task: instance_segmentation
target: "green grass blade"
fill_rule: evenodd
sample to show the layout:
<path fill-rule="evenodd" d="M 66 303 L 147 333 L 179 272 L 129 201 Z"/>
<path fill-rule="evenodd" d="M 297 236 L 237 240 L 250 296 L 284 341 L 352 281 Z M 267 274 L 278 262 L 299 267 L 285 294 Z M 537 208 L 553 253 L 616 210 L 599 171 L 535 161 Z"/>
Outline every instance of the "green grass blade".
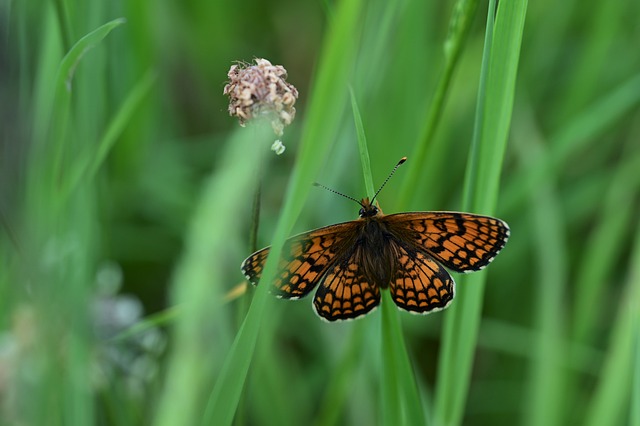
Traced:
<path fill-rule="evenodd" d="M 55 56 L 59 47 L 54 36 L 45 37 L 45 42 L 42 50 L 41 67 L 43 74 L 38 76 L 38 81 L 34 99 L 33 138 L 35 149 L 46 150 L 48 160 L 46 167 L 52 169 L 52 176 L 57 177 L 50 182 L 52 191 L 58 191 L 57 183 L 63 171 L 63 159 L 66 151 L 71 145 L 66 143 L 69 139 L 69 126 L 72 119 L 70 115 L 71 89 L 71 83 L 76 69 L 86 52 L 97 46 L 111 31 L 125 22 L 124 18 L 119 18 L 105 24 L 81 38 L 66 54 L 57 65 L 54 79 L 46 72 L 57 59 Z M 59 29 L 50 29 L 46 28 L 44 33 L 50 33 Z M 56 25 L 47 20 L 47 25 Z"/>
<path fill-rule="evenodd" d="M 211 308 L 212 302 L 223 298 L 219 291 L 224 287 L 222 271 L 226 268 L 227 241 L 236 238 L 241 230 L 240 218 L 245 210 L 247 199 L 246 194 L 250 194 L 254 183 L 253 171 L 268 151 L 269 141 L 274 138 L 270 128 L 265 122 L 254 132 L 238 130 L 222 156 L 220 171 L 209 178 L 205 183 L 200 203 L 192 220 L 184 254 L 177 267 L 173 281 L 174 302 L 180 306 L 180 314 L 174 326 L 175 347 L 169 361 L 169 368 L 156 423 L 162 425 L 197 424 L 202 417 L 201 394 L 212 379 L 203 373 L 209 371 L 205 367 L 215 362 L 211 358 L 213 341 L 206 338 L 209 322 L 213 321 Z"/>
<path fill-rule="evenodd" d="M 589 101 L 589 97 L 593 95 L 594 91 L 589 89 L 599 85 L 603 70 L 607 65 L 608 57 L 617 42 L 619 23 L 630 11 L 618 2 L 596 2 L 593 6 L 592 12 L 588 18 L 584 19 L 584 23 L 590 30 L 585 32 L 580 48 L 576 49 L 573 67 L 581 72 L 574 73 L 574 78 L 568 79 L 566 87 L 562 88 L 559 98 L 558 108 L 553 113 L 555 120 L 561 122 L 567 119 L 570 115 L 569 111 L 579 110 Z"/>
<path fill-rule="evenodd" d="M 526 200 L 526 196 L 550 173 L 561 173 L 565 164 L 579 152 L 589 146 L 589 144 L 599 142 L 598 137 L 604 135 L 614 125 L 640 104 L 640 75 L 635 75 L 615 89 L 603 96 L 568 123 L 549 137 L 550 152 L 547 161 L 529 163 L 527 168 L 512 176 L 506 184 L 501 198 L 504 210 L 508 213 L 514 212 Z"/>
<path fill-rule="evenodd" d="M 179 315 L 180 310 L 178 306 L 174 306 L 157 313 L 148 316 L 142 321 L 136 323 L 111 338 L 111 340 L 115 342 L 124 341 L 138 335 L 140 335 L 149 330 L 154 328 L 167 326 L 175 322 Z"/>
<path fill-rule="evenodd" d="M 455 68 L 461 55 L 463 46 L 472 23 L 477 7 L 477 0 L 460 0 L 455 4 L 454 12 L 449 25 L 449 33 L 444 45 L 445 61 L 445 68 L 439 80 L 434 97 L 428 111 L 424 126 L 421 130 L 415 152 L 411 156 L 411 161 L 408 163 L 404 181 L 399 194 L 398 204 L 406 209 L 415 189 L 415 184 L 419 179 L 421 174 L 427 174 L 426 181 L 433 181 L 431 173 L 423 167 L 427 162 L 427 158 L 429 154 L 429 148 L 434 151 L 433 145 L 437 143 L 434 136 L 441 119 L 451 80 L 454 74 Z"/>
<path fill-rule="evenodd" d="M 353 88 L 349 87 L 352 110 L 354 118 L 354 122 L 356 129 L 358 143 L 366 191 L 371 200 L 375 194 L 376 190 L 374 186 L 372 175 L 370 160 L 365 131 L 364 132 L 364 127 Z"/>
<path fill-rule="evenodd" d="M 59 140 L 63 140 L 67 139 L 66 135 L 69 118 L 68 113 L 73 77 L 78 64 L 86 53 L 101 43 L 104 38 L 114 29 L 126 22 L 125 18 L 118 18 L 107 23 L 99 27 L 86 35 L 76 42 L 64 57 L 61 62 L 56 76 L 54 102 L 45 119 L 46 124 L 41 127 L 41 131 L 49 131 Z M 54 155 L 53 162 L 53 170 L 54 176 L 61 176 L 63 155 L 61 148 L 64 144 L 58 144 L 58 149 Z M 45 140 L 45 133 L 35 136 L 41 140 Z"/>
<path fill-rule="evenodd" d="M 38 65 L 34 72 L 33 83 L 26 78 L 20 79 L 24 84 L 20 87 L 24 93 L 28 93 L 26 81 L 33 84 L 32 97 L 28 99 L 25 95 L 23 99 L 23 108 L 30 111 L 33 117 L 33 139 L 36 149 L 44 149 L 43 145 L 47 146 L 52 114 L 61 106 L 56 104 L 54 99 L 57 87 L 56 78 L 60 71 L 60 62 L 63 55 L 61 41 L 55 35 L 59 33 L 58 22 L 52 19 L 52 13 L 47 13 L 42 18 L 42 40 L 39 48 L 37 60 Z"/>
<path fill-rule="evenodd" d="M 283 209 L 276 228 L 270 254 L 263 272 L 262 280 L 269 283 L 276 270 L 276 262 L 279 258 L 284 242 L 301 210 L 311 185 L 329 152 L 330 144 L 321 142 L 334 140 L 338 129 L 346 99 L 348 76 L 353 65 L 354 49 L 353 34 L 357 32 L 362 0 L 345 0 L 338 5 L 335 14 L 335 18 L 329 30 L 320 59 L 317 77 L 310 99 L 307 118 L 303 132 L 299 158 L 295 165 L 287 192 Z M 258 287 L 246 318 L 227 357 L 210 399 L 203 423 L 225 425 L 232 421 L 244 383 L 259 330 L 267 295 L 267 286 L 263 285 Z"/>
<path fill-rule="evenodd" d="M 399 363 L 398 351 L 406 351 L 404 345 L 400 348 L 394 348 L 394 340 L 395 334 L 401 332 L 397 326 L 397 313 L 394 309 L 393 302 L 386 291 L 383 291 L 381 303 L 382 304 L 381 327 L 382 336 L 381 343 L 382 370 L 381 379 L 381 390 L 380 394 L 382 414 L 382 424 L 391 425 L 403 423 L 402 400 L 400 382 L 396 373 Z M 368 196 L 372 199 L 376 191 L 373 181 L 365 132 L 353 90 L 351 88 L 351 100 L 358 140 L 358 143 L 364 178 Z"/>
<path fill-rule="evenodd" d="M 358 67 L 368 69 L 379 66 L 383 67 L 388 64 L 388 49 L 392 48 L 393 37 L 392 32 L 398 24 L 398 18 L 406 8 L 408 0 L 399 0 L 391 2 L 376 2 L 371 4 L 367 11 L 367 16 L 364 24 L 362 45 L 368 47 L 359 51 Z M 379 73 L 371 74 L 367 72 L 356 72 L 365 78 L 360 78 L 354 83 L 358 92 L 366 92 L 376 85 L 376 78 L 380 78 L 383 73 Z"/>
<path fill-rule="evenodd" d="M 113 21 L 88 34 L 75 44 L 63 59 L 57 39 L 59 29 L 49 15 L 45 14 L 43 28 L 38 27 L 37 37 L 44 36 L 36 64 L 38 77 L 31 106 L 25 106 L 29 114 L 28 134 L 31 142 L 26 165 L 24 192 L 20 198 L 25 218 L 21 222 L 20 237 L 24 239 L 25 258 L 29 263 L 29 272 L 18 269 L 16 282 L 29 282 L 28 297 L 24 292 L 28 286 L 17 286 L 16 291 L 16 307 L 23 305 L 32 317 L 30 328 L 37 334 L 37 345 L 26 350 L 29 354 L 16 366 L 16 371 L 31 369 L 35 375 L 30 378 L 38 383 L 37 391 L 21 378 L 16 381 L 16 389 L 34 389 L 28 397 L 24 393 L 19 399 L 21 418 L 14 421 L 35 424 L 90 424 L 95 415 L 95 403 L 89 378 L 97 351 L 91 314 L 95 297 L 93 283 L 97 260 L 97 226 L 95 206 L 98 192 L 91 181 L 81 182 L 76 194 L 63 205 L 59 203 L 57 188 L 62 169 L 61 160 L 73 147 L 72 138 L 67 137 L 83 118 L 96 118 L 92 109 L 80 115 L 70 109 L 71 96 L 67 88 L 84 53 L 101 42 L 111 30 L 121 24 L 120 20 Z M 57 74 L 52 71 L 57 64 Z"/>
<path fill-rule="evenodd" d="M 559 197 L 555 187 L 556 182 L 550 177 L 548 181 L 539 186 L 538 190 L 531 194 L 531 212 L 535 238 L 537 273 L 535 279 L 538 289 L 536 293 L 534 327 L 538 335 L 531 347 L 533 358 L 528 382 L 529 390 L 524 415 L 524 423 L 529 425 L 552 424 L 563 424 L 562 411 L 566 387 L 566 371 L 563 364 L 563 339 L 566 333 L 563 323 L 565 292 L 569 273 L 566 267 L 568 260 L 568 244 L 563 237 L 567 232 Z M 525 143 L 516 144 L 521 163 L 547 155 L 541 142 L 529 140 Z"/>
<path fill-rule="evenodd" d="M 607 292 L 608 277 L 612 275 L 617 268 L 616 261 L 624 251 L 625 240 L 636 216 L 632 209 L 620 208 L 637 194 L 640 188 L 640 178 L 637 167 L 640 162 L 640 153 L 633 153 L 637 141 L 634 136 L 626 148 L 627 167 L 620 167 L 614 172 L 608 189 L 604 196 L 601 217 L 586 245 L 576 280 L 580 285 L 581 291 L 576 294 L 573 325 L 573 338 L 578 341 L 591 341 L 590 336 L 597 326 L 603 319 L 603 315 L 593 309 L 601 298 L 604 298 Z"/>
<path fill-rule="evenodd" d="M 635 304 L 632 321 L 634 321 L 634 326 L 631 337 L 634 341 L 633 370 L 633 384 L 630 401 L 636 401 L 640 400 L 640 302 L 638 302 L 639 298 L 637 296 Z M 630 426 L 640 426 L 640 404 L 631 403 L 630 406 Z M 640 271 L 636 270 L 634 274 L 636 282 L 640 280 Z M 637 257 L 636 265 L 640 265 L 640 261 Z"/>
<path fill-rule="evenodd" d="M 426 424 L 419 392 L 400 325 L 399 313 L 388 291 L 383 291 L 381 304 L 382 338 L 382 363 L 383 367 L 382 378 L 382 396 L 383 424 L 390 425 L 407 424 L 405 425 Z"/>
<path fill-rule="evenodd" d="M 396 372 L 399 365 L 399 361 L 396 350 L 392 347 L 394 343 L 394 335 L 397 331 L 394 326 L 397 324 L 397 314 L 391 298 L 389 292 L 383 290 L 382 294 L 381 307 L 382 313 L 381 317 L 382 325 L 381 329 L 382 337 L 381 341 L 382 349 L 381 399 L 382 417 L 382 425 L 388 426 L 400 424 L 406 424 L 406 417 L 403 416 L 402 403 L 402 394 L 399 382 L 396 377 Z"/>
<path fill-rule="evenodd" d="M 526 0 L 499 2 L 496 16 L 495 27 L 487 73 L 484 113 L 480 140 L 478 144 L 478 171 L 470 186 L 474 188 L 470 205 L 473 211 L 480 212 L 494 211 L 497 201 L 498 189 L 502 163 L 508 137 L 515 90 L 515 85 L 527 4 Z"/>
<path fill-rule="evenodd" d="M 330 375 L 331 379 L 324 394 L 323 400 L 319 405 L 318 418 L 315 424 L 319 426 L 325 426 L 340 425 L 339 421 L 342 411 L 347 404 L 354 376 L 358 369 L 364 349 L 365 333 L 370 325 L 363 321 L 359 321 L 354 324 L 348 346 L 342 358 L 340 363 Z"/>
<path fill-rule="evenodd" d="M 501 1 L 497 11 L 486 70 L 481 85 L 487 85 L 482 100 L 483 105 L 477 113 L 477 120 L 481 120 L 472 148 L 465 188 L 467 205 L 472 211 L 487 214 L 492 214 L 497 200 L 500 172 L 508 135 L 515 88 L 515 83 L 527 1 Z M 439 422 L 452 425 L 461 423 L 468 391 L 475 344 L 479 327 L 485 275 L 478 273 L 461 280 L 456 301 L 446 314 L 442 349 L 440 355 L 439 373 L 435 397 L 435 410 Z M 490 2 L 489 17 L 493 16 L 491 6 L 495 2 Z M 490 27 L 486 36 L 491 37 Z M 473 166 L 476 158 L 477 166 Z"/>
<path fill-rule="evenodd" d="M 625 411 L 627 404 L 638 406 L 638 400 L 630 398 L 632 391 L 634 364 L 637 368 L 637 354 L 634 355 L 634 345 L 637 345 L 637 338 L 638 302 L 640 298 L 640 226 L 636 230 L 636 235 L 633 249 L 629 264 L 626 287 L 620 299 L 620 306 L 610 334 L 610 342 L 600 376 L 600 381 L 595 390 L 592 400 L 586 405 L 585 422 L 586 426 L 593 426 L 607 424 L 626 424 L 626 415 Z"/>
<path fill-rule="evenodd" d="M 397 310 L 393 301 L 386 290 L 382 290 L 382 305 L 381 326 L 382 334 L 381 347 L 383 371 L 382 375 L 381 404 L 383 415 L 383 424 L 392 425 L 399 424 L 424 424 L 424 416 L 415 378 L 403 337 Z M 365 132 L 353 90 L 351 90 L 351 100 L 364 176 L 369 196 L 373 197 L 375 193 L 369 160 L 369 156 Z"/>
<path fill-rule="evenodd" d="M 57 77 L 56 87 L 60 91 L 64 90 L 71 93 L 72 87 L 72 83 L 73 76 L 78 64 L 84 55 L 99 44 L 112 30 L 125 23 L 126 19 L 122 18 L 118 18 L 102 25 L 86 35 L 76 42 L 63 59 L 60 65 Z"/>
<path fill-rule="evenodd" d="M 156 76 L 153 71 L 149 71 L 142 78 L 133 88 L 109 124 L 103 136 L 98 143 L 95 152 L 87 153 L 70 174 L 68 182 L 62 192 L 63 194 L 61 198 L 63 202 L 66 198 L 82 180 L 93 179 L 109 153 L 133 116 L 151 90 L 156 80 Z"/>

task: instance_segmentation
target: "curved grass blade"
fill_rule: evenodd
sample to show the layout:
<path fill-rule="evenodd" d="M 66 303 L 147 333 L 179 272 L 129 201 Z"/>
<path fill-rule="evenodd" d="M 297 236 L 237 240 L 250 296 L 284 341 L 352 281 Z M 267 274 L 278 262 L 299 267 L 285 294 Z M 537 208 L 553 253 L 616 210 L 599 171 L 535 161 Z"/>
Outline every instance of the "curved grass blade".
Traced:
<path fill-rule="evenodd" d="M 44 125 L 38 127 L 43 133 L 36 136 L 38 140 L 43 140 L 48 132 L 53 134 L 56 140 L 61 141 L 66 140 L 66 135 L 69 118 L 69 106 L 72 80 L 77 66 L 84 55 L 90 50 L 98 45 L 112 30 L 126 22 L 125 18 L 118 18 L 103 25 L 81 38 L 69 51 L 64 57 L 59 65 L 54 86 L 55 90 L 50 108 L 45 109 Z M 53 159 L 53 175 L 57 178 L 61 175 L 64 143 L 57 143 Z"/>
<path fill-rule="evenodd" d="M 75 167 L 73 172 L 69 176 L 68 182 L 62 191 L 61 201 L 64 202 L 69 195 L 77 186 L 80 181 L 94 178 L 97 172 L 111 150 L 133 116 L 151 90 L 156 80 L 156 73 L 149 70 L 133 88 L 109 124 L 105 133 L 98 143 L 96 150 L 84 156 L 83 160 Z"/>

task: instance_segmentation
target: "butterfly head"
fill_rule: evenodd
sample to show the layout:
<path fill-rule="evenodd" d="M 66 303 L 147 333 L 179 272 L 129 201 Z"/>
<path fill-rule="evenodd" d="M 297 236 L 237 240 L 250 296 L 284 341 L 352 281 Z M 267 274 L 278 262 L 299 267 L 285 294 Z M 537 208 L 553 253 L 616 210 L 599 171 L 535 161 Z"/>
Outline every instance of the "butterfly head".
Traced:
<path fill-rule="evenodd" d="M 377 216 L 382 214 L 381 210 L 380 210 L 379 206 L 375 205 L 370 202 L 368 197 L 361 200 L 360 205 L 362 206 L 359 212 L 359 217 L 364 219 L 365 218 L 369 218 Z"/>

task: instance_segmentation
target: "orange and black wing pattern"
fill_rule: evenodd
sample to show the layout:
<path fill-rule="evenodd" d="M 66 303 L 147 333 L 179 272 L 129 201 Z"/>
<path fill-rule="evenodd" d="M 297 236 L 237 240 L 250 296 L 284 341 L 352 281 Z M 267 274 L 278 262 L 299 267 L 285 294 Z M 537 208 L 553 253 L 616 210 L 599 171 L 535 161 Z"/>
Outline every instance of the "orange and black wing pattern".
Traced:
<path fill-rule="evenodd" d="M 466 213 L 446 212 L 418 212 L 383 215 L 329 226 L 295 236 L 286 241 L 278 266 L 278 272 L 273 281 L 271 291 L 281 298 L 296 299 L 306 296 L 320 283 L 313 301 L 316 312 L 327 321 L 354 319 L 366 314 L 380 304 L 380 290 L 389 287 L 393 299 L 397 306 L 410 312 L 423 314 L 443 309 L 449 305 L 455 295 L 455 284 L 445 267 L 457 272 L 469 272 L 479 270 L 491 262 L 506 243 L 509 236 L 509 229 L 506 223 L 496 218 Z M 242 270 L 248 280 L 255 284 L 260 280 L 270 248 L 268 247 L 249 256 L 242 264 Z"/>
<path fill-rule="evenodd" d="M 318 283 L 332 263 L 339 258 L 352 246 L 352 240 L 359 225 L 358 222 L 345 222 L 297 235 L 287 240 L 284 246 L 278 267 L 278 272 L 274 279 L 271 291 L 279 297 L 290 299 L 296 299 L 306 296 Z M 257 284 L 261 277 L 270 248 L 268 247 L 252 254 L 242 263 L 241 268 L 246 278 L 253 284 Z"/>
<path fill-rule="evenodd" d="M 510 233 L 508 225 L 502 220 L 491 217 L 467 213 L 449 212 L 418 212 L 414 213 L 402 213 L 385 216 L 384 220 L 394 232 L 395 236 L 402 241 L 414 244 L 418 251 L 424 250 L 448 268 L 456 272 L 470 272 L 480 270 L 490 263 L 505 245 Z"/>
<path fill-rule="evenodd" d="M 410 249 L 401 245 L 395 245 L 394 250 L 397 254 L 395 266 L 390 285 L 391 296 L 397 306 L 404 310 L 414 313 L 425 314 L 446 308 L 453 299 L 455 294 L 455 286 L 454 281 L 444 267 L 424 252 Z"/>
<path fill-rule="evenodd" d="M 366 314 L 379 305 L 380 301 L 380 287 L 371 277 L 367 277 L 363 267 L 362 256 L 368 255 L 362 252 L 361 248 L 354 248 L 351 254 L 343 257 L 330 268 L 322 279 L 320 286 L 316 292 L 313 303 L 317 313 L 320 317 L 328 321 L 355 319 Z"/>

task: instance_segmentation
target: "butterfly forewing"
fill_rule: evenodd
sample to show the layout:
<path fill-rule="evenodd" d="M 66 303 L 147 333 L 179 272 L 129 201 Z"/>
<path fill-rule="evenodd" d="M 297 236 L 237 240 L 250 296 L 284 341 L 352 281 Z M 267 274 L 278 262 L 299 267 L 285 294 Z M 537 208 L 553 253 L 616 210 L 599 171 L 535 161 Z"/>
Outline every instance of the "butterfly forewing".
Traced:
<path fill-rule="evenodd" d="M 448 268 L 457 272 L 468 272 L 480 270 L 490 263 L 504 246 L 509 236 L 509 229 L 506 223 L 496 218 L 466 213 L 448 212 L 418 212 L 414 213 L 404 213 L 388 215 L 383 218 L 402 238 L 413 242 L 417 248 L 425 250 Z"/>

